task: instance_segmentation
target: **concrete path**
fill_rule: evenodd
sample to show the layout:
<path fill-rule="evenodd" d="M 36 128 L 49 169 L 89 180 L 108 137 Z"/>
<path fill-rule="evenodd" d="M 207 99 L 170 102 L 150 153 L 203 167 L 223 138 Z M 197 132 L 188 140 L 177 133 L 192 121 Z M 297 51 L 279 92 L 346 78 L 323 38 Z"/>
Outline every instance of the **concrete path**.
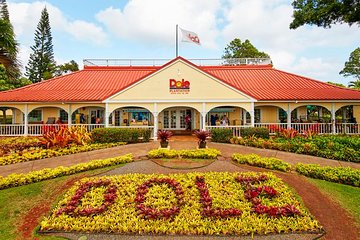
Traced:
<path fill-rule="evenodd" d="M 0 176 L 6 177 L 8 175 L 12 173 L 25 173 L 38 170 L 45 168 L 54 168 L 58 166 L 71 166 L 80 163 L 86 162 L 97 159 L 103 159 L 122 155 L 132 153 L 136 161 L 146 159 L 147 152 L 153 149 L 157 149 L 159 146 L 159 142 L 150 142 L 148 143 L 130 144 L 111 148 L 98 150 L 58 157 L 44 159 L 20 163 L 2 166 L 0 166 Z M 207 144 L 209 148 L 215 148 L 221 151 L 222 155 L 221 159 L 230 159 L 233 153 L 249 154 L 254 153 L 264 157 L 275 157 L 283 160 L 293 165 L 300 162 L 303 163 L 313 163 L 325 166 L 341 167 L 349 166 L 353 168 L 360 169 L 360 164 L 356 163 L 333 160 L 305 155 L 279 151 L 275 150 L 261 149 L 232 144 L 213 143 L 211 142 Z M 189 138 L 185 139 L 178 138 L 170 140 L 170 145 L 171 149 L 195 149 L 197 145 L 196 139 Z"/>

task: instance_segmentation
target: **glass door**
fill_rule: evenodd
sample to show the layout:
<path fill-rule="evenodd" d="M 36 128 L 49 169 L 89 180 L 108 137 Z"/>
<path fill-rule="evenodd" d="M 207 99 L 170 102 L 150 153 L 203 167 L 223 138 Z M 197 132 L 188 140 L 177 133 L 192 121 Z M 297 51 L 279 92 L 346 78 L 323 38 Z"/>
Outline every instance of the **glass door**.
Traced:
<path fill-rule="evenodd" d="M 186 118 L 188 114 L 191 118 L 191 110 L 189 109 L 174 108 L 167 110 L 163 111 L 163 127 L 164 129 L 177 130 L 185 130 L 187 129 Z"/>
<path fill-rule="evenodd" d="M 170 111 L 171 117 L 170 128 L 172 129 L 176 129 L 178 124 L 177 123 L 177 110 L 172 110 Z"/>

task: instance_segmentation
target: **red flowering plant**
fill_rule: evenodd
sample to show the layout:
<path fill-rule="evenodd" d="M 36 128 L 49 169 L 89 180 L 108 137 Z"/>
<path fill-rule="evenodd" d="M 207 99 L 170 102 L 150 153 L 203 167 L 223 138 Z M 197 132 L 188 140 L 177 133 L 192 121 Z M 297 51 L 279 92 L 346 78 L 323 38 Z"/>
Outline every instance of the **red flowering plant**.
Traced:
<path fill-rule="evenodd" d="M 88 216 L 102 213 L 108 209 L 108 207 L 112 205 L 115 201 L 117 197 L 117 189 L 115 186 L 111 185 L 111 181 L 107 179 L 108 180 L 100 180 L 94 181 L 89 181 L 80 185 L 80 186 L 69 202 L 67 204 L 65 207 L 61 208 L 56 212 L 56 217 L 64 213 L 69 215 L 76 216 Z M 93 188 L 101 187 L 103 186 L 107 188 L 104 194 L 104 200 L 101 206 L 96 208 L 88 207 L 81 209 L 79 207 L 81 204 L 81 200 L 85 195 L 88 192 Z"/>
<path fill-rule="evenodd" d="M 208 131 L 204 130 L 198 130 L 194 131 L 195 136 L 199 139 L 198 140 L 199 148 L 205 148 L 206 146 L 206 139 L 212 134 Z"/>
<path fill-rule="evenodd" d="M 272 187 L 268 186 L 261 186 L 255 187 L 251 185 L 253 184 L 263 182 L 269 179 L 266 175 L 261 175 L 258 177 L 245 177 L 239 176 L 234 179 L 243 185 L 245 189 L 244 193 L 244 197 L 253 204 L 252 211 L 258 214 L 266 214 L 270 217 L 290 216 L 301 215 L 300 211 L 293 205 L 286 204 L 286 205 L 280 207 L 270 206 L 270 207 L 263 205 L 260 196 L 271 198 L 275 198 L 278 194 L 276 190 Z"/>
<path fill-rule="evenodd" d="M 162 129 L 158 130 L 157 135 L 157 139 L 161 141 L 160 142 L 162 148 L 166 148 L 168 145 L 169 138 L 170 139 L 173 135 L 173 133 L 171 131 L 167 130 L 160 130 Z"/>

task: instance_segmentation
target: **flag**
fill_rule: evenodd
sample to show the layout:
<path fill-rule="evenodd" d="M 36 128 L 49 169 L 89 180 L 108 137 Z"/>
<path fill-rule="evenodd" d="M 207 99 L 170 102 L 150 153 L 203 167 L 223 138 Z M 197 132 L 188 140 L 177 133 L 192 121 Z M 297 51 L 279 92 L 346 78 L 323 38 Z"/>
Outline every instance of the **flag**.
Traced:
<path fill-rule="evenodd" d="M 197 34 L 193 32 L 185 30 L 181 28 L 180 28 L 182 35 L 182 42 L 189 42 L 194 43 L 200 45 L 200 40 Z"/>

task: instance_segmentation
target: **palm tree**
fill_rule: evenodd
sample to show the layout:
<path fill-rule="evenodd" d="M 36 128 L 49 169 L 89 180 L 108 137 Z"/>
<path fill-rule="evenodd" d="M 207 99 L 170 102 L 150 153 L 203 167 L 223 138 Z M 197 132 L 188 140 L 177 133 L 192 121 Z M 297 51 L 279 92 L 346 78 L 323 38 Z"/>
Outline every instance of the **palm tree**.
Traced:
<path fill-rule="evenodd" d="M 354 81 L 350 81 L 348 85 L 349 88 L 352 88 L 360 90 L 360 80 L 356 80 Z"/>

